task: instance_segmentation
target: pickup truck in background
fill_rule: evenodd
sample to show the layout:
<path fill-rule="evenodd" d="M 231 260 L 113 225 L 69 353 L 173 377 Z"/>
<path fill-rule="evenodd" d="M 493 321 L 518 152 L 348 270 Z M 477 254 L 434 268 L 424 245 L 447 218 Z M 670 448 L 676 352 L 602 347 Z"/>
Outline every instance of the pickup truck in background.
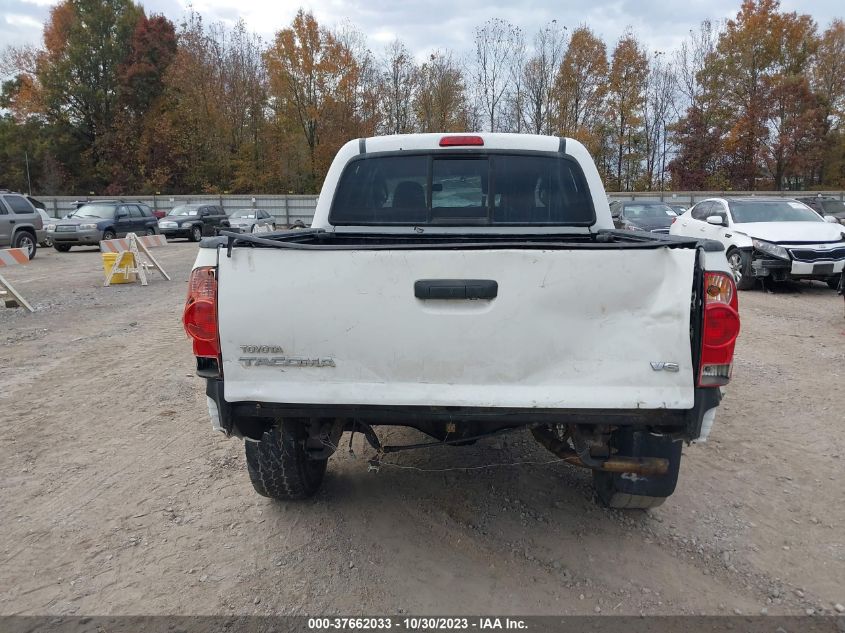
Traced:
<path fill-rule="evenodd" d="M 600 177 L 584 146 L 572 139 L 514 134 L 420 134 L 359 139 L 343 145 L 328 172 L 311 229 L 256 235 L 227 234 L 203 240 L 191 275 L 183 323 L 192 342 L 199 375 L 206 379 L 208 408 L 215 429 L 245 439 L 247 470 L 257 493 L 279 499 L 302 499 L 316 492 L 343 432 L 362 433 L 374 449 L 373 466 L 389 453 L 422 445 L 386 446 L 375 431 L 381 424 L 414 427 L 434 439 L 426 444 L 459 445 L 526 427 L 543 446 L 570 464 L 592 469 L 598 501 L 615 508 L 647 508 L 661 504 L 675 489 L 684 441 L 707 439 L 724 386 L 730 379 L 734 346 L 739 330 L 737 293 L 721 243 L 652 233 L 615 230 Z"/>

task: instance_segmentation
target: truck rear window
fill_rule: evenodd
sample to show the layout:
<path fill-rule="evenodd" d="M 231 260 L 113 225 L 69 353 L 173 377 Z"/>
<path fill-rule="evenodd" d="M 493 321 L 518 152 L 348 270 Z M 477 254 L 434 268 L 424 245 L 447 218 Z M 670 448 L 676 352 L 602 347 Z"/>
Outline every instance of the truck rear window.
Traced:
<path fill-rule="evenodd" d="M 363 156 L 350 162 L 342 174 L 331 206 L 329 221 L 334 225 L 562 225 L 582 226 L 594 224 L 594 209 L 583 173 L 576 161 L 562 156 L 495 154 L 428 155 Z"/>

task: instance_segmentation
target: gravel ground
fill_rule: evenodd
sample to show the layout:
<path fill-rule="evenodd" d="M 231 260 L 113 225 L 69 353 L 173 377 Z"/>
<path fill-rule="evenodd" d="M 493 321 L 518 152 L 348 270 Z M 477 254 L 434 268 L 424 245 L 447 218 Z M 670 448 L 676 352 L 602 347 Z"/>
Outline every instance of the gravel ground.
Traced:
<path fill-rule="evenodd" d="M 344 450 L 331 459 L 324 488 L 315 499 L 300 503 L 275 503 L 254 494 L 246 476 L 241 443 L 211 432 L 201 380 L 194 375 L 192 355 L 179 321 L 195 245 L 177 242 L 155 252 L 174 280 L 103 288 L 100 258 L 95 251 L 40 251 L 32 264 L 3 272 L 37 308 L 35 315 L 0 307 L 0 418 L 10 427 L 0 442 L 0 614 L 393 614 L 497 613 L 502 614 L 783 614 L 832 613 L 845 602 L 844 396 L 845 327 L 842 298 L 820 284 L 797 284 L 740 294 L 743 327 L 732 381 L 708 444 L 686 447 L 678 491 L 661 509 L 630 513 L 600 509 L 593 503 L 589 472 L 557 463 L 524 433 L 463 447 L 403 453 L 377 473 L 367 472 L 368 449 L 356 435 L 354 457 Z M 417 440 L 416 432 L 395 428 L 386 432 L 392 442 Z M 459 467 L 525 461 L 538 463 L 474 470 L 447 470 Z"/>

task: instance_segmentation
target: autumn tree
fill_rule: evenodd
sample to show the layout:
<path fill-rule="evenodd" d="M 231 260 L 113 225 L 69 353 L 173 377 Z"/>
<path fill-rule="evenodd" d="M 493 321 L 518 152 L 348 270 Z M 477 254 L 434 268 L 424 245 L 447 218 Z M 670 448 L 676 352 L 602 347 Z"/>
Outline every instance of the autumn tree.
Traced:
<path fill-rule="evenodd" d="M 449 52 L 436 51 L 430 54 L 428 61 L 421 65 L 419 72 L 419 87 L 414 104 L 420 132 L 444 132 L 465 131 L 473 128 L 468 122 L 468 107 L 463 74 Z"/>
<path fill-rule="evenodd" d="M 614 50 L 608 79 L 607 106 L 616 158 L 613 176 L 617 190 L 630 190 L 637 179 L 640 167 L 642 140 L 640 136 L 642 129 L 642 119 L 649 68 L 647 56 L 631 32 L 622 35 Z"/>
<path fill-rule="evenodd" d="M 608 65 L 606 47 L 603 41 L 584 25 L 573 32 L 565 52 L 556 77 L 553 96 L 557 106 L 557 130 L 562 135 L 572 137 L 582 142 L 595 154 L 599 153 L 600 143 L 599 124 L 604 115 L 604 100 L 607 89 Z"/>
<path fill-rule="evenodd" d="M 99 161 L 107 149 L 106 143 L 119 105 L 120 86 L 119 69 L 128 56 L 135 27 L 142 15 L 142 9 L 129 0 L 66 0 L 53 8 L 44 31 L 44 49 L 38 58 L 36 76 L 42 92 L 42 101 L 48 118 L 69 122 L 88 144 L 86 156 L 100 173 L 97 180 L 101 182 L 109 166 Z"/>
<path fill-rule="evenodd" d="M 779 143 L 771 141 L 773 108 L 779 109 L 772 101 L 778 94 L 785 98 L 789 91 L 779 89 L 780 84 L 803 72 L 816 45 L 815 24 L 809 16 L 781 12 L 778 0 L 745 0 L 735 19 L 728 20 L 715 49 L 702 70 L 701 77 L 711 100 L 719 106 L 714 110 L 721 119 L 727 122 L 724 148 L 733 185 L 739 188 L 757 189 L 757 180 L 764 175 L 763 154 Z M 780 176 L 769 174 L 777 181 L 774 186 L 780 186 Z"/>
<path fill-rule="evenodd" d="M 313 14 L 300 10 L 295 17 L 291 26 L 278 32 L 273 44 L 265 54 L 272 104 L 277 116 L 291 116 L 296 120 L 307 147 L 308 156 L 309 190 L 316 190 L 318 183 L 318 151 L 323 140 L 322 131 L 330 111 L 338 114 L 338 95 L 344 96 L 349 94 L 350 87 L 357 84 L 357 65 L 351 51 L 346 47 L 327 29 L 319 26 Z"/>
<path fill-rule="evenodd" d="M 810 75 L 811 87 L 819 100 L 818 105 L 823 125 L 823 155 L 818 167 L 817 181 L 823 185 L 845 187 L 845 122 L 845 21 L 836 18 L 820 37 L 816 54 L 811 64 Z"/>

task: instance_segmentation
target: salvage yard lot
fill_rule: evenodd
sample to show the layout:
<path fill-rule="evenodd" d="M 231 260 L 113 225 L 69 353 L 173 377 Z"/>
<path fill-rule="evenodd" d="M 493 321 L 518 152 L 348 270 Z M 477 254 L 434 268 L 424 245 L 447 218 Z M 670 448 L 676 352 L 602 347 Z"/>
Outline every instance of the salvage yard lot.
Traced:
<path fill-rule="evenodd" d="M 179 320 L 196 244 L 175 243 L 153 252 L 174 280 L 168 283 L 153 272 L 151 283 L 103 288 L 100 255 L 92 250 L 62 254 L 43 248 L 31 264 L 3 272 L 38 311 L 33 315 L 0 307 L 0 410 L 7 429 L 0 440 L 0 614 L 248 614 L 403 613 L 424 614 L 578 614 L 781 613 L 830 612 L 845 599 L 845 323 L 842 298 L 821 284 L 791 284 L 770 295 L 755 291 L 740 293 L 742 328 L 731 383 L 708 444 L 686 447 L 677 492 L 660 509 L 629 513 L 600 509 L 592 502 L 589 472 L 557 463 L 524 432 L 468 446 L 394 454 L 379 473 L 367 473 L 369 450 L 356 435 L 353 458 L 345 448 L 331 458 L 325 486 L 313 501 L 280 504 L 254 495 L 244 469 L 242 443 L 211 432 L 204 391 Z M 412 430 L 388 430 L 391 441 L 418 439 Z M 533 464 L 470 470 L 449 469 L 516 462 Z"/>

